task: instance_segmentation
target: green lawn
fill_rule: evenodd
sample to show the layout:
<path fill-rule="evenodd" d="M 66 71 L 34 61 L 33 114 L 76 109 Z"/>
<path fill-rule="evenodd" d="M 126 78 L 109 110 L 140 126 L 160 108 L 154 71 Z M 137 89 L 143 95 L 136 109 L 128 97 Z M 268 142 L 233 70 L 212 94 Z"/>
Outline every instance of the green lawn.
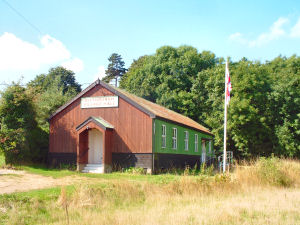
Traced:
<path fill-rule="evenodd" d="M 30 173 L 44 176 L 48 176 L 54 178 L 61 178 L 69 176 L 74 176 L 92 178 L 96 178 L 104 180 L 122 180 L 145 181 L 159 184 L 162 183 L 167 183 L 178 179 L 182 176 L 172 174 L 152 175 L 133 174 L 129 173 L 116 172 L 105 174 L 100 174 L 82 173 L 75 171 L 54 169 L 50 169 L 42 166 L 22 166 L 18 169 L 22 169 Z"/>
<path fill-rule="evenodd" d="M 9 194 L 0 195 L 0 224 L 46 224 L 51 221 L 53 222 L 56 221 L 55 216 L 57 211 L 62 211 L 56 207 L 56 202 L 61 192 L 61 187 L 54 187 L 56 188 L 51 188 L 39 190 Z M 74 190 L 74 186 L 67 186 L 66 189 L 69 196 Z"/>
<path fill-rule="evenodd" d="M 44 176 L 49 176 L 55 178 L 61 178 L 67 176 L 69 176 L 79 174 L 75 171 L 73 171 L 65 169 L 56 169 L 48 168 L 44 166 L 36 165 L 32 166 L 21 166 L 17 168 L 20 169 L 21 169 L 26 171 L 30 173 L 36 174 Z"/>

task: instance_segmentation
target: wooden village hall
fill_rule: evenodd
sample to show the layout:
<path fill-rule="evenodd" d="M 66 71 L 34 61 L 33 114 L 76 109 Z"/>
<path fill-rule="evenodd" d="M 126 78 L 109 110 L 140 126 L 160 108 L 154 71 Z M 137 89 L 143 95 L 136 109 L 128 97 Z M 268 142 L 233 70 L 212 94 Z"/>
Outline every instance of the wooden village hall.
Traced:
<path fill-rule="evenodd" d="M 101 81 L 97 80 L 70 101 L 58 109 L 50 118 L 50 134 L 48 160 L 49 165 L 57 166 L 62 163 L 76 163 L 78 171 L 103 173 L 111 171 L 113 167 L 121 168 L 134 167 L 145 168 L 149 172 L 164 168 L 192 166 L 199 165 L 207 160 L 209 154 L 213 153 L 213 135 L 208 129 L 189 118 L 120 89 L 111 86 Z"/>

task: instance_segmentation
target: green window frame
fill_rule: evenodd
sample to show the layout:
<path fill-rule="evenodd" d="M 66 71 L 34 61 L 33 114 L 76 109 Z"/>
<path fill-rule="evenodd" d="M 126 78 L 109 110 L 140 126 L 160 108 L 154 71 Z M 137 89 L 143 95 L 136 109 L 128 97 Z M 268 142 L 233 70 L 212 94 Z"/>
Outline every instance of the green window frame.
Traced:
<path fill-rule="evenodd" d="M 198 134 L 195 134 L 195 152 L 198 152 Z"/>

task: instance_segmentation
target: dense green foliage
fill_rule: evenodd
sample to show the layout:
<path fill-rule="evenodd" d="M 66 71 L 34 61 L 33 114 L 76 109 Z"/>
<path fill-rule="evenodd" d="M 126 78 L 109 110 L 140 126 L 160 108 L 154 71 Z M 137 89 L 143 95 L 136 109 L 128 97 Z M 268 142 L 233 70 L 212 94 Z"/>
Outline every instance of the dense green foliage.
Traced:
<path fill-rule="evenodd" d="M 114 53 L 108 58 L 109 64 L 107 70 L 105 71 L 106 75 L 102 80 L 108 83 L 112 79 L 118 79 L 118 77 L 122 77 L 126 72 L 125 64 L 121 56 L 122 55 L 116 54 L 118 53 Z"/>
<path fill-rule="evenodd" d="M 269 156 L 273 153 L 279 156 L 300 157 L 300 57 L 293 56 L 289 58 L 279 57 L 270 62 L 263 63 L 250 61 L 244 58 L 238 62 L 230 62 L 230 70 L 233 89 L 231 101 L 228 110 L 228 147 L 239 157 Z M 176 48 L 165 46 L 158 49 L 154 55 L 143 56 L 133 62 L 128 71 L 121 81 L 120 86 L 137 95 L 188 116 L 211 129 L 215 137 L 215 143 L 216 149 L 223 150 L 224 87 L 224 79 L 225 67 L 223 59 L 216 58 L 213 53 L 205 51 L 199 53 L 195 48 L 188 46 L 183 46 Z"/>
<path fill-rule="evenodd" d="M 26 92 L 26 89 L 22 87 L 18 84 L 14 84 L 6 89 L 6 90 L 2 95 L 0 106 L 1 129 L 0 132 L 0 151 L 4 153 L 6 163 L 21 163 L 27 161 L 42 161 L 44 160 L 47 148 L 47 135 L 39 128 L 35 119 L 35 113 L 32 100 Z"/>
<path fill-rule="evenodd" d="M 47 132 L 49 132 L 49 126 L 48 119 L 52 113 L 54 113 L 60 106 L 64 104 L 81 91 L 81 86 L 75 81 L 75 73 L 62 67 L 57 67 L 49 70 L 49 74 L 44 74 L 38 75 L 35 79 L 28 83 L 27 88 L 30 93 L 31 93 L 33 101 L 35 105 L 36 113 L 36 119 L 40 127 Z"/>
<path fill-rule="evenodd" d="M 73 72 L 62 67 L 57 67 L 49 70 L 48 74 L 37 75 L 35 79 L 28 83 L 26 88 L 22 87 L 18 84 L 13 84 L 6 89 L 1 95 L 0 112 L 1 125 L 0 138 L 0 152 L 4 152 L 6 162 L 11 164 L 27 162 L 41 162 L 45 161 L 48 147 L 48 142 L 49 126 L 48 119 L 53 112 L 59 107 L 65 103 L 81 91 L 81 86 L 77 83 Z"/>

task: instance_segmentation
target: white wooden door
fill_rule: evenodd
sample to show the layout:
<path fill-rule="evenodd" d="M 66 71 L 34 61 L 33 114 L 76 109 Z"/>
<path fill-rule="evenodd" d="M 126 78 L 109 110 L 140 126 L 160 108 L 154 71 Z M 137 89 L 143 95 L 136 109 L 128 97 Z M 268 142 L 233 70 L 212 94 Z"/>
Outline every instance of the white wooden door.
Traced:
<path fill-rule="evenodd" d="M 206 160 L 206 145 L 205 141 L 202 141 L 202 155 L 201 160 L 203 164 Z"/>
<path fill-rule="evenodd" d="M 103 134 L 99 131 L 96 129 L 90 129 L 89 132 L 88 136 L 89 138 L 89 146 L 88 159 L 88 163 L 91 164 L 102 164 L 103 158 Z"/>

